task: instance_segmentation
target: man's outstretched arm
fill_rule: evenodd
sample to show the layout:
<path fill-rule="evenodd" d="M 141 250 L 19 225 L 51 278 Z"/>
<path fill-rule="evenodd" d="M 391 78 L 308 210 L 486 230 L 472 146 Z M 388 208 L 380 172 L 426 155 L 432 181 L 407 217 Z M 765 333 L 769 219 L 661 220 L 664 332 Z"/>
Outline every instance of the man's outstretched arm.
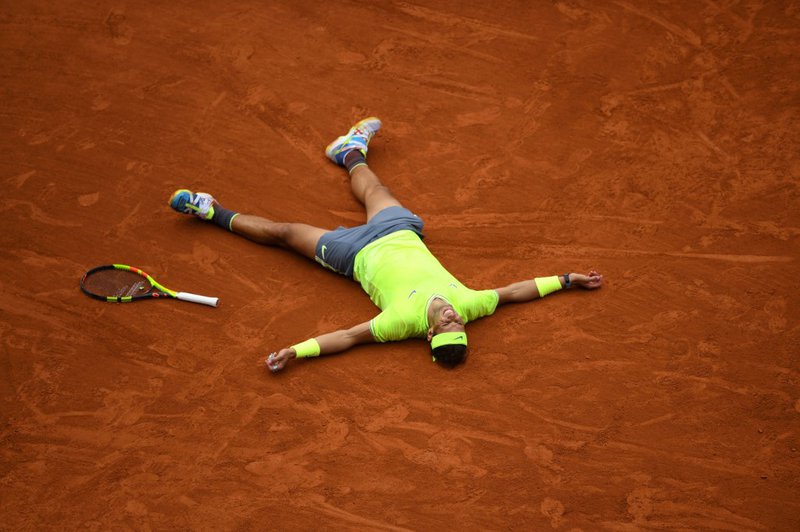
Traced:
<path fill-rule="evenodd" d="M 270 354 L 266 361 L 267 367 L 274 373 L 284 368 L 288 361 L 294 358 L 310 357 L 340 352 L 348 349 L 358 344 L 375 342 L 370 329 L 370 322 L 368 321 L 348 329 L 344 329 L 324 334 Z"/>
<path fill-rule="evenodd" d="M 502 304 L 527 302 L 544 296 L 560 289 L 578 286 L 587 289 L 596 289 L 603 285 L 603 276 L 593 270 L 588 275 L 569 273 L 564 275 L 541 278 L 514 283 L 504 287 L 496 289 L 499 297 L 498 305 Z"/>

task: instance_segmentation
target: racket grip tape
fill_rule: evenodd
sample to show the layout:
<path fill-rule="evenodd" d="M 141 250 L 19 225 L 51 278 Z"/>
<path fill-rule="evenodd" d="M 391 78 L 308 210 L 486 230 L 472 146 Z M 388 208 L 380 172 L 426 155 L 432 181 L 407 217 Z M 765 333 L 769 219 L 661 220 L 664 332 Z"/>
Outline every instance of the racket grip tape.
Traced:
<path fill-rule="evenodd" d="M 210 297 L 184 292 L 177 292 L 176 297 L 177 299 L 195 303 L 203 304 L 215 307 L 218 305 L 219 298 L 215 297 Z"/>

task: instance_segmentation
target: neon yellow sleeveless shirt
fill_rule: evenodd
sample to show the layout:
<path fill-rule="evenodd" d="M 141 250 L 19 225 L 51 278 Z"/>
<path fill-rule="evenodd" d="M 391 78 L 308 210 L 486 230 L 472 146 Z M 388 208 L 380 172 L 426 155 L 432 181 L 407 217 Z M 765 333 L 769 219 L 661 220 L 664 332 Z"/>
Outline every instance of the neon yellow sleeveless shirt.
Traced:
<path fill-rule="evenodd" d="M 364 247 L 355 257 L 354 277 L 382 312 L 370 322 L 370 329 L 375 340 L 381 342 L 396 341 L 414 337 L 426 337 L 428 328 L 427 311 L 429 300 L 435 296 L 445 300 L 453 306 L 465 323 L 493 313 L 497 306 L 499 296 L 495 290 L 478 291 L 467 288 L 443 267 L 427 248 L 415 232 L 407 230 L 401 230 L 381 238 Z"/>

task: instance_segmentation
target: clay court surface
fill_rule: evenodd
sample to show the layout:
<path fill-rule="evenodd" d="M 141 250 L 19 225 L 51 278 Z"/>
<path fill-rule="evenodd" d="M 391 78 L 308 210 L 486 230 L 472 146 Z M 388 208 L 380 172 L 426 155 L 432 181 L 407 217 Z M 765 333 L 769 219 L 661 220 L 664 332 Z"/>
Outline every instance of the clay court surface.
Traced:
<path fill-rule="evenodd" d="M 797 530 L 800 526 L 800 141 L 800 3 L 750 1 L 408 1 L 284 2 L 5 2 L 0 12 L 1 109 L 0 284 L 0 530 L 346 529 L 635 530 Z M 572 291 L 508 308 L 469 326 L 471 356 L 452 372 L 433 364 L 424 341 L 360 347 L 345 354 L 291 364 L 277 376 L 263 369 L 266 354 L 313 336 L 366 321 L 378 312 L 357 284 L 279 249 L 260 247 L 213 226 L 172 212 L 166 202 L 175 188 L 208 191 L 233 210 L 326 227 L 363 223 L 363 210 L 349 191 L 346 173 L 325 159 L 324 146 L 360 118 L 379 115 L 385 126 L 370 144 L 369 163 L 404 204 L 426 220 L 426 243 L 448 269 L 472 288 L 494 288 L 533 276 L 599 269 L 607 285 L 597 292 Z M 122 305 L 93 301 L 78 291 L 78 278 L 90 267 L 115 261 L 140 266 L 171 288 L 221 297 L 219 309 L 170 300 Z"/>

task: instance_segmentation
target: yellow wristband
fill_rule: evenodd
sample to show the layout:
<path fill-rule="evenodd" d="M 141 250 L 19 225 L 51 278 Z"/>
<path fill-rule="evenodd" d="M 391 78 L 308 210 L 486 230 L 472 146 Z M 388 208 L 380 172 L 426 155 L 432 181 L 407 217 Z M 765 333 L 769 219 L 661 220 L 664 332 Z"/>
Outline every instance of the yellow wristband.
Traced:
<path fill-rule="evenodd" d="M 536 278 L 534 279 L 537 289 L 539 293 L 540 297 L 544 297 L 549 294 L 562 289 L 560 280 L 558 276 L 550 276 L 552 277 Z"/>
<path fill-rule="evenodd" d="M 292 346 L 290 347 L 295 350 L 296 356 L 297 358 L 314 357 L 319 356 L 320 352 L 320 347 L 316 339 L 313 338 Z"/>

